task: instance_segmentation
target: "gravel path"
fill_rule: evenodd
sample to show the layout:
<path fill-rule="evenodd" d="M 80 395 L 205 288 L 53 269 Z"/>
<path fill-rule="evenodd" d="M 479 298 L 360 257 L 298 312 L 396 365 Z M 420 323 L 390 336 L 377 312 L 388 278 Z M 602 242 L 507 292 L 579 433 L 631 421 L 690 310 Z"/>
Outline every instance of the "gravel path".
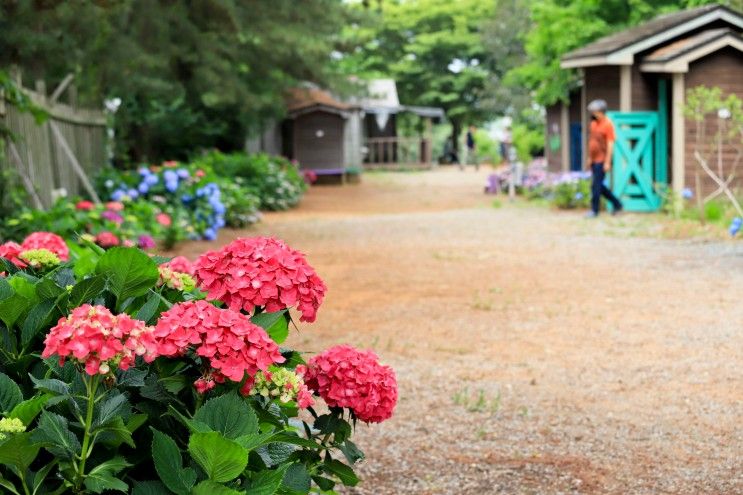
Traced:
<path fill-rule="evenodd" d="M 494 208 L 482 192 L 485 173 L 442 171 L 412 174 L 367 174 L 362 185 L 313 188 L 298 210 L 267 215 L 265 223 L 247 232 L 225 232 L 218 241 L 224 243 L 239 235 L 271 234 L 304 251 L 330 288 L 316 325 L 302 327 L 290 343 L 314 351 L 339 342 L 373 348 L 397 370 L 401 397 L 394 419 L 380 425 L 359 427 L 355 438 L 369 458 L 359 469 L 364 482 L 348 494 L 743 494 L 743 242 L 676 241 L 634 237 L 632 225 L 648 220 L 638 216 L 584 221 L 579 213 L 561 213 L 519 204 Z M 191 256 L 206 247 L 198 242 L 180 249 Z"/>

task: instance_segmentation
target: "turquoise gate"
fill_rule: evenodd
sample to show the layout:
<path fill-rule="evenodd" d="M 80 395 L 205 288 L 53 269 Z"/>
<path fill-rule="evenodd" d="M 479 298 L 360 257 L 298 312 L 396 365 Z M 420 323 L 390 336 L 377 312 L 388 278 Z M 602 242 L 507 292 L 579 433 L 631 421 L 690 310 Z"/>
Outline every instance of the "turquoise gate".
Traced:
<path fill-rule="evenodd" d="M 616 136 L 612 165 L 612 191 L 623 203 L 625 210 L 642 212 L 655 211 L 660 208 L 662 200 L 658 190 L 667 183 L 667 151 L 664 115 L 663 110 L 656 112 L 608 112 L 607 114 L 614 124 Z"/>

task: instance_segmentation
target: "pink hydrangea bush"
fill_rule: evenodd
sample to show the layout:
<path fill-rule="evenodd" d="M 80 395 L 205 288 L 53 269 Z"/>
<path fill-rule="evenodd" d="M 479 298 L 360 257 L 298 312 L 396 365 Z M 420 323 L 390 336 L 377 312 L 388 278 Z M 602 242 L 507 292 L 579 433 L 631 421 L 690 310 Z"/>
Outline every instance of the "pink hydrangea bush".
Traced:
<path fill-rule="evenodd" d="M 271 364 L 285 362 L 278 346 L 262 328 L 252 323 L 247 315 L 228 309 L 219 309 L 205 300 L 182 302 L 161 314 L 153 333 L 156 343 L 157 355 L 169 357 L 184 356 L 190 352 L 208 361 L 208 368 L 203 370 L 203 377 L 194 385 L 203 392 L 214 387 L 214 382 L 222 383 L 227 379 L 238 383 L 248 376 L 253 376 L 258 370 L 266 370 Z"/>
<path fill-rule="evenodd" d="M 63 238 L 56 234 L 49 232 L 34 232 L 26 237 L 21 244 L 22 251 L 37 249 L 46 249 L 57 255 L 62 261 L 69 261 L 69 249 Z"/>
<path fill-rule="evenodd" d="M 250 313 L 256 308 L 261 308 L 268 312 L 274 312 L 287 308 L 296 307 L 301 314 L 300 321 L 315 322 L 317 311 L 323 300 L 326 289 L 325 284 L 307 262 L 303 254 L 287 246 L 283 241 L 268 237 L 239 238 L 218 250 L 205 253 L 196 261 L 196 275 L 201 288 L 207 292 L 209 298 L 220 300 L 234 310 L 243 310 Z"/>
<path fill-rule="evenodd" d="M 369 423 L 377 423 L 391 418 L 398 398 L 397 384 L 395 374 L 391 367 L 380 364 L 377 355 L 371 351 L 362 351 L 346 345 L 340 345 L 331 348 L 313 357 L 304 368 L 299 366 L 298 371 L 304 375 L 305 382 L 310 389 L 319 394 L 330 407 L 349 408 L 359 420 Z"/>
<path fill-rule="evenodd" d="M 125 370 L 133 365 L 135 356 L 140 355 L 151 359 L 155 358 L 156 346 L 151 327 L 147 327 L 144 322 L 136 320 L 125 314 L 114 315 L 105 307 L 85 304 L 73 310 L 69 316 L 61 318 L 49 332 L 44 342 L 43 359 L 58 355 L 61 366 L 68 358 L 83 366 L 87 375 L 106 374 L 117 368 Z"/>
<path fill-rule="evenodd" d="M 176 256 L 169 261 L 160 266 L 165 266 L 169 268 L 175 272 L 184 273 L 192 276 L 195 275 L 195 269 L 193 265 L 189 259 L 183 256 Z"/>

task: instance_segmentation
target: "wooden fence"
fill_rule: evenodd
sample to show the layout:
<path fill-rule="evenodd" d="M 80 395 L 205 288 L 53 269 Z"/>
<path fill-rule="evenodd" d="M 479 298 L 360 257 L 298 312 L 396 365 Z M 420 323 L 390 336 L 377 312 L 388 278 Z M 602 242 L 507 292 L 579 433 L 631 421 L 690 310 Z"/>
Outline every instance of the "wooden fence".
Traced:
<path fill-rule="evenodd" d="M 31 196 L 32 206 L 42 208 L 50 207 L 56 196 L 63 194 L 74 195 L 85 193 L 98 201 L 89 179 L 106 163 L 106 119 L 102 111 L 79 108 L 56 101 L 65 88 L 61 86 L 50 97 L 46 95 L 42 84 L 37 84 L 38 91 L 24 90 L 36 104 L 47 112 L 48 118 L 39 126 L 31 114 L 21 112 L 0 95 L 0 123 L 10 131 L 12 138 L 6 139 L 4 152 L 0 159 L 0 168 L 15 170 L 22 185 Z"/>
<path fill-rule="evenodd" d="M 364 161 L 364 169 L 385 169 L 389 170 L 402 169 L 424 169 L 431 168 L 433 164 L 431 153 L 431 139 L 422 137 L 385 137 L 381 138 L 369 138 L 365 139 L 366 155 Z"/>

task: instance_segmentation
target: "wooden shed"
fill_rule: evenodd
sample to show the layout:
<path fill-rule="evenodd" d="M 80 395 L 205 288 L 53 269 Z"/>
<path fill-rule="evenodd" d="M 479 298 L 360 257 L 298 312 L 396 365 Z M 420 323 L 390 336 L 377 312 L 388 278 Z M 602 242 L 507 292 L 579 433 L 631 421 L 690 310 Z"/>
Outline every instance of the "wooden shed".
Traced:
<path fill-rule="evenodd" d="M 660 16 L 636 27 L 602 38 L 563 57 L 561 67 L 568 69 L 579 69 L 583 82 L 578 94 L 569 104 L 558 104 L 559 112 L 569 117 L 577 106 L 580 116 L 581 149 L 585 151 L 587 126 L 589 115 L 585 109 L 589 101 L 600 98 L 607 101 L 617 132 L 617 142 L 612 187 L 622 197 L 629 210 L 652 211 L 660 206 L 659 187 L 669 183 L 678 194 L 687 186 L 693 186 L 693 175 L 697 166 L 687 147 L 693 136 L 693 129 L 687 123 L 683 113 L 687 89 L 701 85 L 720 87 L 726 93 L 734 93 L 743 99 L 743 14 L 718 4 L 701 7 Z M 561 149 L 561 160 L 552 157 L 551 168 L 570 169 L 564 158 L 576 153 L 571 149 Z M 565 138 L 568 134 L 562 117 L 559 131 L 563 142 L 573 146 L 577 144 Z M 701 186 L 703 190 L 713 189 L 714 183 L 706 179 Z M 548 110 L 554 123 L 556 109 Z M 738 179 L 738 187 L 743 186 L 743 181 Z"/>

